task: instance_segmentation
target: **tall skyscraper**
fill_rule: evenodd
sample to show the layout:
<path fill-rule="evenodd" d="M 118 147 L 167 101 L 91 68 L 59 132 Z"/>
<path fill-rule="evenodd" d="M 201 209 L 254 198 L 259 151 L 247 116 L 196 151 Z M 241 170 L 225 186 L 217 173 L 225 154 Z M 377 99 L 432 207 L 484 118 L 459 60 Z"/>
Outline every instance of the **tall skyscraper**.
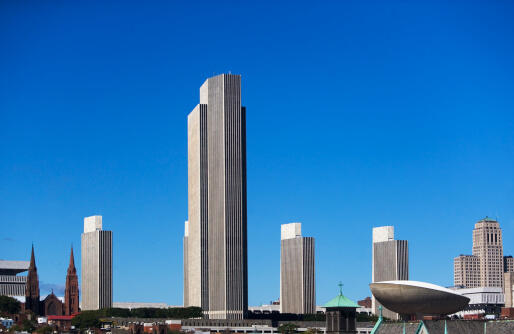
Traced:
<path fill-rule="evenodd" d="M 472 254 L 480 258 L 480 278 L 481 286 L 492 287 L 503 287 L 503 252 L 502 233 L 499 224 L 496 220 L 486 217 L 475 224 L 475 228 L 473 231 L 473 245 Z"/>
<path fill-rule="evenodd" d="M 454 259 L 454 285 L 468 288 L 481 287 L 503 287 L 504 271 L 506 264 L 510 260 L 504 260 L 503 253 L 502 232 L 498 222 L 496 220 L 486 217 L 476 223 L 473 232 L 473 242 L 472 255 L 461 255 Z"/>
<path fill-rule="evenodd" d="M 188 221 L 186 258 L 187 266 L 183 272 L 188 282 L 184 284 L 184 300 L 187 306 L 201 306 L 206 316 L 212 319 L 242 319 L 247 311 L 247 239 L 246 184 L 246 157 L 245 108 L 241 106 L 241 79 L 240 75 L 222 74 L 206 80 L 200 89 L 200 102 L 188 116 Z"/>
<path fill-rule="evenodd" d="M 84 232 L 81 236 L 82 256 L 81 284 L 82 298 L 81 310 L 93 310 L 112 307 L 112 231 L 107 231 L 102 229 L 102 216 L 92 216 L 84 218 Z"/>
<path fill-rule="evenodd" d="M 34 246 L 32 245 L 30 264 L 29 266 L 26 285 L 25 300 L 25 309 L 32 311 L 35 315 L 40 315 L 40 296 L 39 283 L 36 264 L 35 263 Z"/>
<path fill-rule="evenodd" d="M 314 314 L 316 310 L 315 291 L 315 257 L 314 238 L 310 237 L 302 237 L 301 230 L 301 223 L 281 224 L 281 260 L 280 283 L 280 313 L 310 314 Z"/>
<path fill-rule="evenodd" d="M 78 278 L 75 267 L 74 263 L 73 246 L 71 249 L 69 265 L 67 272 L 65 287 L 64 313 L 66 315 L 71 315 L 75 313 L 79 312 L 79 299 Z"/>
<path fill-rule="evenodd" d="M 408 241 L 404 240 L 394 240 L 394 226 L 373 227 L 372 275 L 372 282 L 388 281 L 393 280 L 409 280 L 408 250 Z M 383 307 L 383 316 L 393 319 L 398 319 L 398 314 Z M 372 302 L 372 309 L 375 314 L 379 314 L 379 308 L 380 304 L 373 295 Z"/>

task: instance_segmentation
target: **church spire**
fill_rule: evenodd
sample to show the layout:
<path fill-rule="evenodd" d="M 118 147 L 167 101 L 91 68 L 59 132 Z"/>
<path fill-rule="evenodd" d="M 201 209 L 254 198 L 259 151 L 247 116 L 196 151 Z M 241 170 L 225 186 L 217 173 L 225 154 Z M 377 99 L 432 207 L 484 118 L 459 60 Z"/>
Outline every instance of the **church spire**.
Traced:
<path fill-rule="evenodd" d="M 70 261 L 69 260 L 68 274 L 76 273 L 76 267 L 75 269 L 74 259 L 73 246 L 71 246 Z"/>
<path fill-rule="evenodd" d="M 30 260 L 29 271 L 30 269 L 37 270 L 35 263 L 34 246 L 32 243 L 31 258 Z"/>
<path fill-rule="evenodd" d="M 78 279 L 74 262 L 73 246 L 71 246 L 70 260 L 66 278 L 65 294 L 65 298 L 64 305 L 65 315 L 73 315 L 79 311 L 79 298 Z"/>
<path fill-rule="evenodd" d="M 40 297 L 39 284 L 36 264 L 35 263 L 34 246 L 32 243 L 31 257 L 28 272 L 26 284 L 25 299 L 25 309 L 33 312 L 34 314 L 39 315 L 40 307 L 39 309 Z"/>

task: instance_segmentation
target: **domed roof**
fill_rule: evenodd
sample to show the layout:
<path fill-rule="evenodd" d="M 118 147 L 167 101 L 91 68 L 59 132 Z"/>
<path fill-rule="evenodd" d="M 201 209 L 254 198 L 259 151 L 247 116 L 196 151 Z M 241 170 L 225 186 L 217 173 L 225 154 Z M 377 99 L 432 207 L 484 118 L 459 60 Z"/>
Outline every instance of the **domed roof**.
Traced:
<path fill-rule="evenodd" d="M 345 307 L 350 308 L 357 308 L 362 307 L 343 295 L 342 292 L 342 285 L 343 284 L 339 283 L 340 291 L 339 295 L 332 299 L 324 305 L 323 306 L 323 307 L 328 308 L 341 308 Z"/>

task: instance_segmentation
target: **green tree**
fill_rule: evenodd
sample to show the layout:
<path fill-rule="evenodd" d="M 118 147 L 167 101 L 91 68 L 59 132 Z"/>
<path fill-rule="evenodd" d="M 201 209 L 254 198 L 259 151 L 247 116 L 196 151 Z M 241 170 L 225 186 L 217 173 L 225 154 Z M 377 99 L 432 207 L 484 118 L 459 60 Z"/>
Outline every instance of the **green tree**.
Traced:
<path fill-rule="evenodd" d="M 21 305 L 19 301 L 14 298 L 7 296 L 2 296 L 4 295 L 0 296 L 0 312 L 5 313 L 12 314 L 16 314 L 20 312 Z"/>
<path fill-rule="evenodd" d="M 48 334 L 53 333 L 54 329 L 50 326 L 46 325 L 47 326 L 43 326 L 36 329 L 36 333 L 43 334 Z"/>
<path fill-rule="evenodd" d="M 278 327 L 278 331 L 283 334 L 289 334 L 296 333 L 298 326 L 292 323 L 285 323 L 287 324 L 282 324 Z"/>
<path fill-rule="evenodd" d="M 24 319 L 21 324 L 22 331 L 25 331 L 30 333 L 34 331 L 36 327 L 36 326 L 34 322 L 28 319 Z"/>
<path fill-rule="evenodd" d="M 83 329 L 94 328 L 100 328 L 101 324 L 100 319 L 99 321 L 100 316 L 101 316 L 99 311 L 82 311 L 81 313 L 76 316 L 72 319 L 72 325 L 76 327 L 77 328 Z"/>

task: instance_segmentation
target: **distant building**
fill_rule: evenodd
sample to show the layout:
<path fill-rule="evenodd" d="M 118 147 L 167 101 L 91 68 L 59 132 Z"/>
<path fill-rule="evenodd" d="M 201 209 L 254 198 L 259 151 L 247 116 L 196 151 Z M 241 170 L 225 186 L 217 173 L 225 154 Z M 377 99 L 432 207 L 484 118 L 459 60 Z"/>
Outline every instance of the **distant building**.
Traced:
<path fill-rule="evenodd" d="M 112 307 L 115 308 L 130 309 L 128 310 L 139 308 L 159 308 L 163 309 L 171 307 L 181 307 L 179 306 L 172 306 L 165 303 L 145 302 L 114 302 Z"/>
<path fill-rule="evenodd" d="M 505 273 L 504 274 L 504 287 L 505 303 L 505 307 L 508 308 L 513 308 L 514 306 L 514 272 L 507 272 Z"/>
<path fill-rule="evenodd" d="M 454 286 L 461 286 L 469 288 L 474 288 L 480 286 L 480 261 L 478 256 L 470 255 L 460 255 L 454 259 Z"/>
<path fill-rule="evenodd" d="M 471 299 L 467 307 L 463 310 L 457 313 L 458 316 L 468 319 L 476 319 L 481 318 L 486 315 L 492 315 L 499 316 L 502 307 L 505 303 L 503 289 L 499 287 L 480 287 L 476 288 L 455 289 L 456 292 Z"/>
<path fill-rule="evenodd" d="M 514 265 L 513 261 L 503 257 L 503 253 L 502 232 L 498 222 L 496 220 L 486 217 L 476 223 L 473 232 L 473 242 L 472 255 L 461 255 L 454 259 L 454 285 L 468 288 L 485 287 L 496 287 L 503 288 L 503 272 Z"/>
<path fill-rule="evenodd" d="M 394 228 L 392 225 L 373 228 L 372 249 L 372 282 L 407 280 L 409 279 L 409 270 L 408 241 L 404 240 L 394 240 Z M 398 314 L 383 307 L 383 315 L 388 318 L 393 319 L 398 319 Z M 380 304 L 373 295 L 372 300 L 372 308 L 375 315 L 379 315 L 379 308 Z"/>
<path fill-rule="evenodd" d="M 369 296 L 362 300 L 359 300 L 357 303 L 357 304 L 364 308 L 372 308 L 372 300 Z"/>
<path fill-rule="evenodd" d="M 504 256 L 504 272 L 514 272 L 514 260 L 513 256 Z"/>
<path fill-rule="evenodd" d="M 12 261 L 0 260 L 0 295 L 15 297 L 20 297 L 25 296 L 25 290 L 27 278 L 26 276 L 17 276 L 17 274 L 23 273 L 29 269 L 30 261 Z"/>
<path fill-rule="evenodd" d="M 40 296 L 39 283 L 36 264 L 35 263 L 34 247 L 32 244 L 31 257 L 28 272 L 26 285 L 25 300 L 25 310 L 31 310 L 34 314 L 39 315 L 41 311 L 40 306 Z"/>
<path fill-rule="evenodd" d="M 112 306 L 112 231 L 107 231 L 102 229 L 102 216 L 92 216 L 84 218 L 84 232 L 81 237 L 82 251 L 81 289 L 82 291 L 82 310 L 95 310 L 103 308 L 108 308 Z"/>
<path fill-rule="evenodd" d="M 315 257 L 314 238 L 310 237 L 302 237 L 301 230 L 301 223 L 281 224 L 281 260 L 280 283 L 280 307 L 281 313 L 312 314 L 316 313 L 315 292 Z"/>

